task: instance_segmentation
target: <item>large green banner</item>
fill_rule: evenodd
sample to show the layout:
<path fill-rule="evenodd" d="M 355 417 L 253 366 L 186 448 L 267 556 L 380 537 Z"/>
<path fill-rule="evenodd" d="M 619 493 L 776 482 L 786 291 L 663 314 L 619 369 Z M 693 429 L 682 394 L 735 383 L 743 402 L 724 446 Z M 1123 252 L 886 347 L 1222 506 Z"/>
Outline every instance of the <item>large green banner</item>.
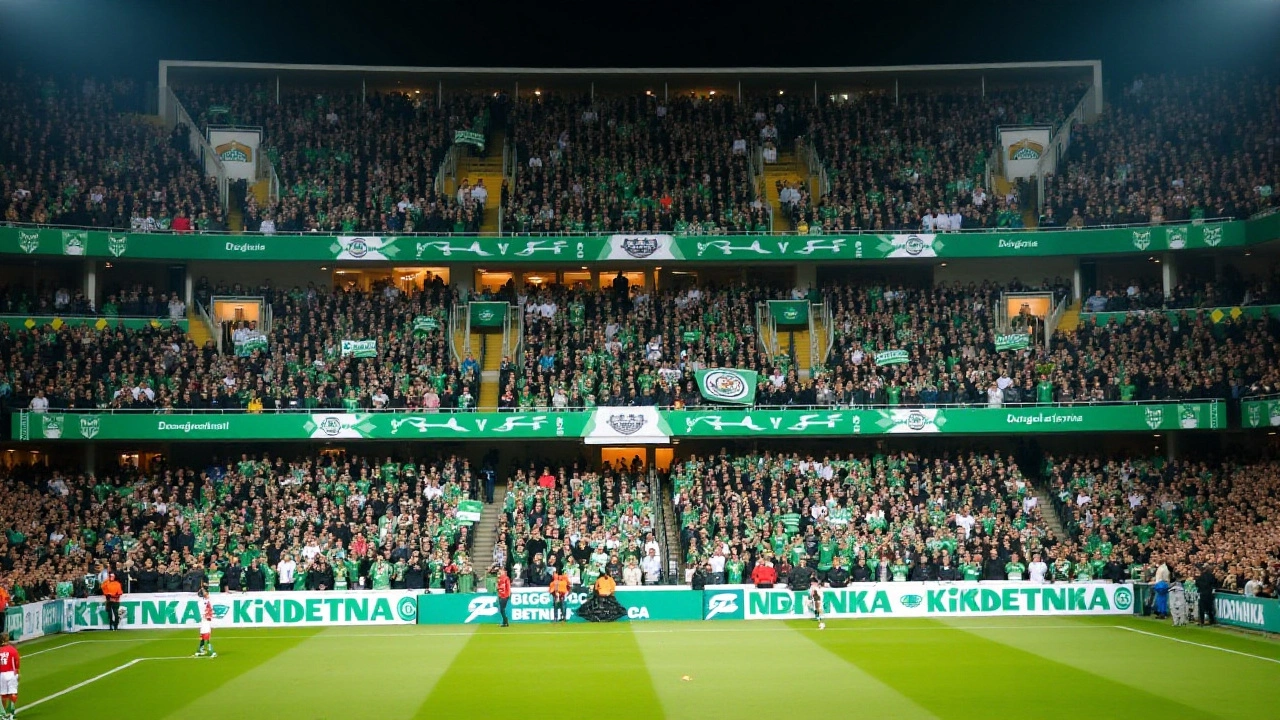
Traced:
<path fill-rule="evenodd" d="M 628 612 L 627 618 L 632 621 L 651 620 L 701 620 L 703 610 L 703 593 L 683 588 L 656 588 L 636 589 L 619 588 L 615 596 Z M 496 594 L 423 594 L 418 599 L 417 620 L 418 624 L 499 624 L 501 620 Z M 545 623 L 554 620 L 552 600 L 546 588 L 514 588 L 506 611 L 511 623 Z M 571 622 L 584 622 L 575 612 L 591 595 L 586 589 L 578 588 L 568 594 L 565 605 Z"/>
<path fill-rule="evenodd" d="M 768 301 L 768 306 L 774 322 L 779 325 L 806 325 L 809 320 L 809 300 L 791 300 L 787 301 L 777 300 Z"/>
<path fill-rule="evenodd" d="M 812 437 L 895 434 L 980 434 L 1192 430 L 1213 430 L 1225 427 L 1224 405 L 1218 402 L 1150 404 L 898 409 L 872 410 L 659 410 L 653 407 L 601 408 L 591 411 L 515 413 L 501 412 L 419 413 L 275 413 L 261 414 L 45 413 L 22 411 L 12 415 L 14 440 L 125 440 L 188 441 L 346 439 L 401 440 L 478 440 L 579 439 L 589 444 L 620 445 L 666 444 L 671 438 Z"/>
<path fill-rule="evenodd" d="M 999 616 L 1028 616 L 1132 614 L 1134 601 L 1133 585 L 1127 584 L 1093 583 L 1056 583 L 1051 585 L 1021 581 L 995 581 L 991 582 L 897 582 L 860 584 L 846 588 L 822 590 L 822 613 L 825 618 Z M 813 618 L 815 613 L 807 592 L 784 589 L 760 589 L 739 587 L 707 589 L 704 601 L 704 620 L 737 619 L 776 619 Z"/>
<path fill-rule="evenodd" d="M 415 624 L 417 617 L 417 591 L 392 590 L 388 591 L 283 591 L 236 593 L 218 593 L 211 596 L 214 615 L 213 625 L 218 628 L 251 627 L 389 625 Z M 120 606 L 120 627 L 125 630 L 198 628 L 201 622 L 199 598 L 193 593 L 125 594 Z M 109 627 L 104 598 L 98 597 L 69 600 L 68 620 L 72 630 L 105 629 Z"/>
<path fill-rule="evenodd" d="M 173 234 L 0 227 L 0 254 L 139 259 L 402 262 L 503 262 L 592 261 L 809 262 L 928 258 L 961 258 L 1144 253 L 1245 246 L 1247 222 L 1233 222 L 1082 230 L 979 232 L 940 234 L 918 233 L 830 235 L 680 236 L 662 234 L 620 235 L 471 237 L 449 236 L 183 235 L 178 242 Z M 1248 230 L 1248 243 L 1275 240 L 1274 221 L 1262 218 L 1263 230 Z"/>
<path fill-rule="evenodd" d="M 1215 613 L 1217 621 L 1222 624 L 1272 633 L 1280 633 L 1280 600 L 1219 593 L 1214 594 Z"/>
<path fill-rule="evenodd" d="M 47 327 L 58 331 L 64 327 L 91 327 L 100 331 L 122 328 L 130 330 L 139 330 L 147 327 L 156 328 L 177 327 L 187 332 L 189 322 L 185 319 L 158 318 L 81 316 L 0 315 L 0 323 L 15 331 L 24 331 Z"/>
<path fill-rule="evenodd" d="M 501 327 L 507 316 L 509 305 L 504 302 L 469 302 L 469 314 L 471 327 Z"/>
<path fill-rule="evenodd" d="M 1242 427 L 1252 429 L 1266 427 L 1280 427 L 1280 398 L 1268 398 L 1270 399 L 1244 400 L 1241 403 Z"/>
<path fill-rule="evenodd" d="M 1091 432 L 1191 429 L 1219 429 L 1225 426 L 1225 414 L 1220 402 L 1082 406 L 1025 406 L 1005 408 L 973 408 L 858 410 L 758 410 L 674 411 L 665 413 L 673 436 L 693 438 L 795 436 L 833 436 L 887 434 L 924 434 L 937 433 L 960 434 Z"/>

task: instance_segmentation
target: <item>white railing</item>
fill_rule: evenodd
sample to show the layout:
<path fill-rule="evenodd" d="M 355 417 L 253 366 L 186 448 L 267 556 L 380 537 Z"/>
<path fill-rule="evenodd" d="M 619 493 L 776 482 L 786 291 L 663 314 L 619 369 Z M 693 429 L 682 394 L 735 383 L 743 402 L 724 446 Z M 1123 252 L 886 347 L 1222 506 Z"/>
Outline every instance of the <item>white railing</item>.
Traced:
<path fill-rule="evenodd" d="M 180 124 L 184 125 L 187 129 L 189 147 L 192 153 L 202 164 L 207 175 L 216 178 L 221 208 L 226 210 L 228 198 L 228 180 L 225 166 L 205 137 L 169 87 L 162 88 L 166 101 L 160 105 L 164 108 L 163 120 L 166 129 L 172 131 L 174 127 Z"/>
<path fill-rule="evenodd" d="M 766 325 L 764 320 L 763 305 L 757 303 L 756 312 L 756 337 L 761 350 L 765 352 L 769 357 L 773 357 L 774 353 L 769 346 L 769 342 L 765 336 Z"/>
<path fill-rule="evenodd" d="M 831 190 L 828 170 L 821 160 L 812 144 L 804 144 L 805 151 L 800 154 L 805 164 L 807 173 L 810 177 L 817 176 L 819 181 L 818 196 L 824 198 Z M 797 145 L 801 144 L 801 140 L 797 140 Z"/>
<path fill-rule="evenodd" d="M 821 312 L 824 328 L 824 336 L 822 339 L 820 359 L 824 365 L 834 345 L 834 321 L 830 309 L 829 303 L 824 299 L 821 308 Z"/>

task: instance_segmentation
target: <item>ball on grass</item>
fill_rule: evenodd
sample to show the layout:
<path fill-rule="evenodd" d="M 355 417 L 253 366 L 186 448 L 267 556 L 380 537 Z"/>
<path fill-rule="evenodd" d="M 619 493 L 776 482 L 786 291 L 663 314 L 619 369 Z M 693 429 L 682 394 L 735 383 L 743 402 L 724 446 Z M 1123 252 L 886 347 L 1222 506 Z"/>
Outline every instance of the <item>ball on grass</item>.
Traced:
<path fill-rule="evenodd" d="M 821 630 L 825 629 L 825 622 L 820 622 L 819 625 L 819 629 Z"/>
<path fill-rule="evenodd" d="M 691 680 L 691 676 L 687 675 L 683 675 L 681 679 L 683 680 L 681 681 L 689 681 Z"/>

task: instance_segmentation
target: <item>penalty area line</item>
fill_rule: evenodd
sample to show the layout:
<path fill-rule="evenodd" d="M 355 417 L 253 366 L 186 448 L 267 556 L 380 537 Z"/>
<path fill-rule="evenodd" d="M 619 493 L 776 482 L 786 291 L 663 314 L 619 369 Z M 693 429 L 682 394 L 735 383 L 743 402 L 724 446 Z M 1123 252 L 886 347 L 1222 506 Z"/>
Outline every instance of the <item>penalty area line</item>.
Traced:
<path fill-rule="evenodd" d="M 1116 625 L 1115 628 L 1152 637 L 1164 639 L 1170 641 L 1223 652 L 1264 661 L 1276 664 L 1280 664 L 1280 660 L 1259 655 L 1244 652 L 1209 644 L 1201 643 L 1174 637 L 1167 635 L 1146 631 L 1124 626 Z"/>
<path fill-rule="evenodd" d="M 145 661 L 195 659 L 190 656 L 170 656 L 168 657 L 153 657 L 137 658 L 113 668 L 107 671 L 57 692 L 29 703 L 17 709 L 15 713 L 21 713 L 70 693 L 109 676 Z"/>

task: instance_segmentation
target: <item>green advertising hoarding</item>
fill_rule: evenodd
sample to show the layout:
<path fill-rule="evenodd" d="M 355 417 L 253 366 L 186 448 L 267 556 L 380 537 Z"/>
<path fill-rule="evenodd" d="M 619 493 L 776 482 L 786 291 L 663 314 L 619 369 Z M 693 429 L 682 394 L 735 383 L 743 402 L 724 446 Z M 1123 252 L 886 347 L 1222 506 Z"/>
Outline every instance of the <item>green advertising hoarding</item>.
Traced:
<path fill-rule="evenodd" d="M 1222 402 L 1153 404 L 898 409 L 874 410 L 732 410 L 660 411 L 653 408 L 602 408 L 591 411 L 517 413 L 501 412 L 425 413 L 277 413 L 263 414 L 43 413 L 24 411 L 13 414 L 13 440 L 142 440 L 165 441 L 287 440 L 483 440 L 580 439 L 590 444 L 664 444 L 671 438 L 717 438 L 907 434 L 975 434 L 1203 430 L 1223 429 L 1225 414 Z"/>
<path fill-rule="evenodd" d="M 1240 319 L 1254 320 L 1268 317 L 1280 319 L 1280 305 L 1260 305 L 1210 308 L 1194 308 L 1170 310 L 1136 311 L 1102 312 L 1095 313 L 1083 312 L 1079 316 L 1081 324 L 1093 322 L 1102 327 L 1110 323 L 1123 324 L 1132 316 L 1139 320 L 1148 313 L 1157 312 L 1163 314 L 1170 322 L 1181 323 L 1184 316 L 1193 323 L 1197 318 L 1203 318 L 1208 322 L 1217 324 L 1228 321 L 1236 321 Z"/>
<path fill-rule="evenodd" d="M 1216 619 L 1220 624 L 1273 633 L 1280 633 L 1280 601 L 1273 599 L 1253 597 L 1215 592 L 1214 597 L 1215 613 Z"/>
<path fill-rule="evenodd" d="M 464 236 L 255 235 L 144 233 L 9 227 L 0 228 L 0 254 L 135 259 L 389 262 L 503 262 L 590 261 L 811 262 L 927 258 L 1035 257 L 1176 251 L 1240 246 L 1276 239 L 1271 219 L 1261 219 L 1262 229 L 1247 231 L 1245 221 L 1082 230 L 974 232 L 942 234 L 918 233 L 827 235 L 680 236 L 666 234 L 478 237 Z"/>
<path fill-rule="evenodd" d="M 700 620 L 703 616 L 703 592 L 681 588 L 625 589 L 620 587 L 616 593 L 617 600 L 628 610 L 627 619 L 633 621 L 656 620 Z M 417 623 L 422 624 L 501 624 L 497 595 L 491 594 L 423 594 L 418 597 Z M 552 598 L 545 588 L 514 588 L 506 612 L 511 623 L 545 623 L 554 620 Z M 570 622 L 584 622 L 575 612 L 591 595 L 587 590 L 579 588 L 569 593 L 565 600 Z"/>
<path fill-rule="evenodd" d="M 508 314 L 509 306 L 506 302 L 469 302 L 469 309 L 470 327 L 502 327 Z"/>

